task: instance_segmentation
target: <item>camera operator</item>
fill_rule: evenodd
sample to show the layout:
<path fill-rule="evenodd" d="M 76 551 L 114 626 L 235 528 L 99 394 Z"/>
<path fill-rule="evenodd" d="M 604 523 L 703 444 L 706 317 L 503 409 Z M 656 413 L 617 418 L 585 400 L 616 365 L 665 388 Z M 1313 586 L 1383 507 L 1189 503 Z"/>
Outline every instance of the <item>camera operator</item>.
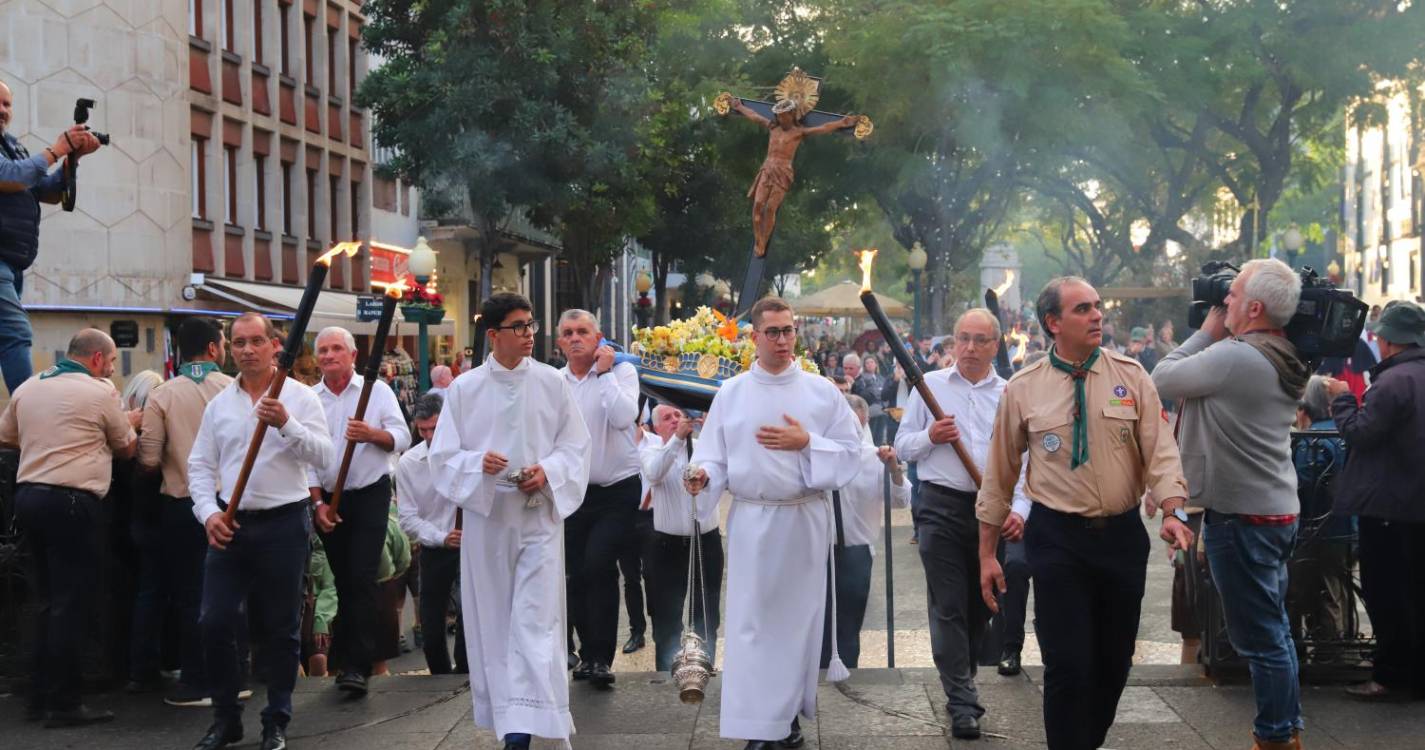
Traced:
<path fill-rule="evenodd" d="M 1362 591 L 1377 643 L 1372 680 L 1347 690 L 1353 696 L 1367 700 L 1391 701 L 1425 697 L 1425 504 L 1421 504 L 1421 489 L 1425 484 L 1420 448 L 1425 436 L 1425 310 L 1410 301 L 1389 304 L 1372 325 L 1383 358 L 1371 371 L 1372 383 L 1359 407 L 1347 382 L 1328 380 L 1332 417 L 1350 450 L 1336 487 L 1335 511 L 1359 516 L 1359 548 Z"/>
<path fill-rule="evenodd" d="M 64 170 L 48 171 L 68 154 L 86 155 L 95 151 L 101 146 L 98 138 L 81 125 L 74 125 L 40 153 L 32 156 L 7 129 L 12 118 L 13 94 L 8 86 L 0 81 L 0 371 L 11 394 L 32 374 L 31 350 L 32 332 L 28 317 L 20 302 L 23 283 L 23 271 L 31 265 L 37 255 L 40 218 L 39 202 L 59 203 Z"/>
<path fill-rule="evenodd" d="M 1296 313 L 1301 293 L 1301 278 L 1282 261 L 1264 259 L 1247 262 L 1233 281 L 1222 305 L 1209 311 L 1201 329 L 1159 363 L 1152 377 L 1162 397 L 1183 401 L 1179 442 L 1192 505 L 1205 508 L 1203 535 L 1211 576 L 1221 595 L 1229 639 L 1234 649 L 1249 662 L 1257 706 L 1254 734 L 1259 750 L 1287 750 L 1294 747 L 1301 722 L 1297 659 L 1286 615 L 1287 567 L 1295 541 L 1299 508 L 1290 433 L 1297 416 L 1297 405 L 1310 374 L 1283 329 Z"/>

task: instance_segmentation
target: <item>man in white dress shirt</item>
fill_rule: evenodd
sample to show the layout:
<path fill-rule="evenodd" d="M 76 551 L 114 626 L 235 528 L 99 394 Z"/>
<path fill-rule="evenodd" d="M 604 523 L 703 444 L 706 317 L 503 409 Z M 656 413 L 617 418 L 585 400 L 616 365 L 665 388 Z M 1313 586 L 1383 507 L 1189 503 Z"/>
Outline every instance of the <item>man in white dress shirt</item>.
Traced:
<path fill-rule="evenodd" d="M 725 487 L 734 497 L 728 520 L 728 583 L 720 735 L 748 740 L 747 750 L 769 750 L 775 746 L 798 747 L 805 743 L 796 720 L 798 715 L 814 716 L 832 522 L 828 493 L 849 483 L 860 469 L 861 430 L 842 393 L 826 378 L 800 370 L 793 358 L 797 335 L 792 308 L 778 297 L 760 299 L 750 311 L 757 358 L 750 371 L 725 381 L 713 402 L 691 462 L 698 468 L 686 480 L 689 491 L 718 498 Z"/>
<path fill-rule="evenodd" d="M 834 636 L 844 665 L 853 669 L 859 665 L 860 635 L 870 591 L 874 547 L 883 522 L 885 510 L 884 470 L 891 472 L 891 507 L 904 509 L 909 503 L 910 487 L 894 449 L 890 445 L 876 446 L 869 426 L 870 406 L 861 395 L 847 394 L 846 399 L 862 429 L 862 442 L 859 459 L 860 470 L 853 481 L 833 493 L 833 508 L 835 515 L 835 570 L 836 617 L 833 623 L 830 598 L 824 620 L 821 667 L 828 668 L 831 657 L 831 640 Z"/>
<path fill-rule="evenodd" d="M 654 531 L 648 572 L 655 647 L 655 663 L 657 671 L 668 671 L 680 647 L 680 639 L 687 606 L 689 558 L 693 531 L 693 498 L 683 485 L 683 472 L 687 465 L 695 422 L 674 406 L 664 404 L 653 408 L 654 437 L 644 443 L 640 453 L 644 479 L 649 485 Z M 719 603 L 723 573 L 723 549 L 717 514 L 719 498 L 704 493 L 697 509 L 703 567 L 699 572 L 701 590 L 693 602 L 693 629 L 706 639 L 709 659 L 715 659 L 715 642 L 720 619 Z"/>
<path fill-rule="evenodd" d="M 570 617 L 578 637 L 580 664 L 575 668 L 574 679 L 587 679 L 597 687 L 607 689 L 615 682 L 610 667 L 615 656 L 620 599 L 618 559 L 628 545 L 635 543 L 635 524 L 641 488 L 638 446 L 642 436 L 638 426 L 638 374 L 631 363 L 615 363 L 615 350 L 600 343 L 602 337 L 596 316 L 586 311 L 571 308 L 560 316 L 557 342 L 568 363 L 561 372 L 581 412 L 592 442 L 587 491 L 581 506 L 565 523 L 566 558 Z"/>
<path fill-rule="evenodd" d="M 375 655 L 379 587 L 376 581 L 387 529 L 391 498 L 392 454 L 402 452 L 410 445 L 410 434 L 393 391 L 381 380 L 375 380 L 362 421 L 354 418 L 365 378 L 355 372 L 356 349 L 353 334 L 339 326 L 321 329 L 315 340 L 316 358 L 323 377 L 313 389 L 321 402 L 328 430 L 332 436 L 336 461 L 309 470 L 310 493 L 317 504 L 315 518 L 338 592 L 338 614 L 333 628 L 330 660 L 339 667 L 335 687 L 355 697 L 365 697 Z M 334 511 L 330 503 L 347 442 L 357 443 L 344 484 L 339 508 Z"/>
<path fill-rule="evenodd" d="M 1006 382 L 992 370 L 1000 333 L 998 320 L 988 310 L 977 308 L 962 313 L 954 328 L 954 366 L 925 374 L 925 379 L 946 417 L 936 422 L 917 391 L 910 397 L 894 443 L 899 456 L 917 462 L 922 494 L 917 514 L 919 550 L 927 580 L 932 653 L 947 700 L 954 738 L 971 739 L 980 737 L 979 719 L 985 714 L 975 687 L 976 659 L 990 614 L 979 593 L 978 522 L 974 514 L 977 488 L 949 443 L 960 439 L 980 470 L 985 468 L 996 411 Z M 1016 538 L 1009 524 L 1016 524 L 1021 533 L 1029 502 L 1016 493 L 1015 511 L 1005 531 L 1007 537 Z"/>
<path fill-rule="evenodd" d="M 506 750 L 527 748 L 533 735 L 567 741 L 574 729 L 569 707 L 566 662 L 563 537 L 565 519 L 577 510 L 585 495 L 590 449 L 590 436 L 567 382 L 559 371 L 529 359 L 538 325 L 528 300 L 518 294 L 498 293 L 481 305 L 492 354 L 484 364 L 462 375 L 450 385 L 428 454 L 435 490 L 462 510 L 461 569 L 462 603 L 475 722 L 503 738 Z"/>
<path fill-rule="evenodd" d="M 307 469 L 334 463 L 334 451 L 321 404 L 310 388 L 291 378 L 284 385 L 279 400 L 265 396 L 277 371 L 272 363 L 281 344 L 271 323 L 261 314 L 247 313 L 235 319 L 230 332 L 231 350 L 240 376 L 207 404 L 189 459 L 188 470 L 194 517 L 204 524 L 210 548 L 205 561 L 200 621 L 216 721 L 194 750 L 214 750 L 242 740 L 241 706 L 237 698 L 242 677 L 235 640 L 235 625 L 246 615 L 243 602 L 252 602 L 251 612 L 257 616 L 253 650 L 264 663 L 258 670 L 267 677 L 268 706 L 263 710 L 261 750 L 280 750 L 285 747 L 285 729 L 291 718 L 293 689 L 300 656 L 300 628 L 303 587 L 311 530 Z M 232 524 L 224 520 L 225 495 L 234 488 L 254 432 L 260 422 L 268 428 Z"/>
<path fill-rule="evenodd" d="M 451 593 L 459 581 L 462 529 L 458 519 L 459 507 L 442 499 L 434 488 L 428 452 L 443 404 L 443 396 L 429 391 L 417 400 L 412 411 L 412 419 L 422 441 L 408 450 L 401 456 L 395 472 L 399 522 L 403 531 L 420 545 L 420 590 L 422 594 L 417 615 L 424 635 L 423 650 L 431 674 L 452 673 L 451 653 L 446 639 L 446 623 Z M 469 673 L 462 620 L 457 614 L 456 636 L 453 672 Z"/>

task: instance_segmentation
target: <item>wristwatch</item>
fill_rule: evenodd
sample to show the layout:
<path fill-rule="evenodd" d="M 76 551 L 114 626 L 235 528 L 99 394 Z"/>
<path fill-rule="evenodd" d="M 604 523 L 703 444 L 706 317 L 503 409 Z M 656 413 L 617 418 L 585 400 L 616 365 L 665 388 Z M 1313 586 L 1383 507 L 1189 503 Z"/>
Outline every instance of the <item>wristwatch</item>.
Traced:
<path fill-rule="evenodd" d="M 1182 506 L 1179 506 L 1172 511 L 1170 515 L 1186 525 L 1189 523 L 1189 517 Z"/>

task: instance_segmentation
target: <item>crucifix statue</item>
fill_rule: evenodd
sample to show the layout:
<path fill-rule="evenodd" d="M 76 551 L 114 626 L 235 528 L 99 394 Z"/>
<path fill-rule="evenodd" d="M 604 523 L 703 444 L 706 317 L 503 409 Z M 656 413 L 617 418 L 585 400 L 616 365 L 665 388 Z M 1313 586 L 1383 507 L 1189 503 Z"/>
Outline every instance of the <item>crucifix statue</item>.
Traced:
<path fill-rule="evenodd" d="M 793 158 L 805 137 L 850 130 L 858 140 L 867 138 L 874 129 L 870 119 L 859 115 L 838 115 L 813 110 L 819 98 L 820 79 L 808 75 L 798 68 L 794 68 L 775 88 L 775 102 L 743 99 L 726 92 L 719 95 L 713 105 L 721 116 L 734 112 L 769 130 L 768 152 L 747 195 L 753 202 L 754 246 L 737 304 L 738 313 L 748 310 L 758 296 L 768 244 L 775 225 L 777 212 L 794 180 Z"/>

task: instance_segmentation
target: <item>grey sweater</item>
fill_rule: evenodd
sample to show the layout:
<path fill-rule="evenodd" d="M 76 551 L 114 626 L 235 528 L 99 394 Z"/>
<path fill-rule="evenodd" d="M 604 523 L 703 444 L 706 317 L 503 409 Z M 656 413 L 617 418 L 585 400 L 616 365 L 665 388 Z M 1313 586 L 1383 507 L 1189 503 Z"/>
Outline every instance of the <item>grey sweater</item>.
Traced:
<path fill-rule="evenodd" d="M 1277 368 L 1259 349 L 1244 341 L 1228 338 L 1214 344 L 1210 336 L 1199 331 L 1159 362 L 1151 377 L 1164 400 L 1185 400 L 1180 416 L 1179 446 L 1190 495 L 1189 505 L 1234 514 L 1281 515 L 1298 514 L 1297 478 L 1291 455 L 1290 433 L 1297 414 L 1297 399 L 1285 393 Z"/>

